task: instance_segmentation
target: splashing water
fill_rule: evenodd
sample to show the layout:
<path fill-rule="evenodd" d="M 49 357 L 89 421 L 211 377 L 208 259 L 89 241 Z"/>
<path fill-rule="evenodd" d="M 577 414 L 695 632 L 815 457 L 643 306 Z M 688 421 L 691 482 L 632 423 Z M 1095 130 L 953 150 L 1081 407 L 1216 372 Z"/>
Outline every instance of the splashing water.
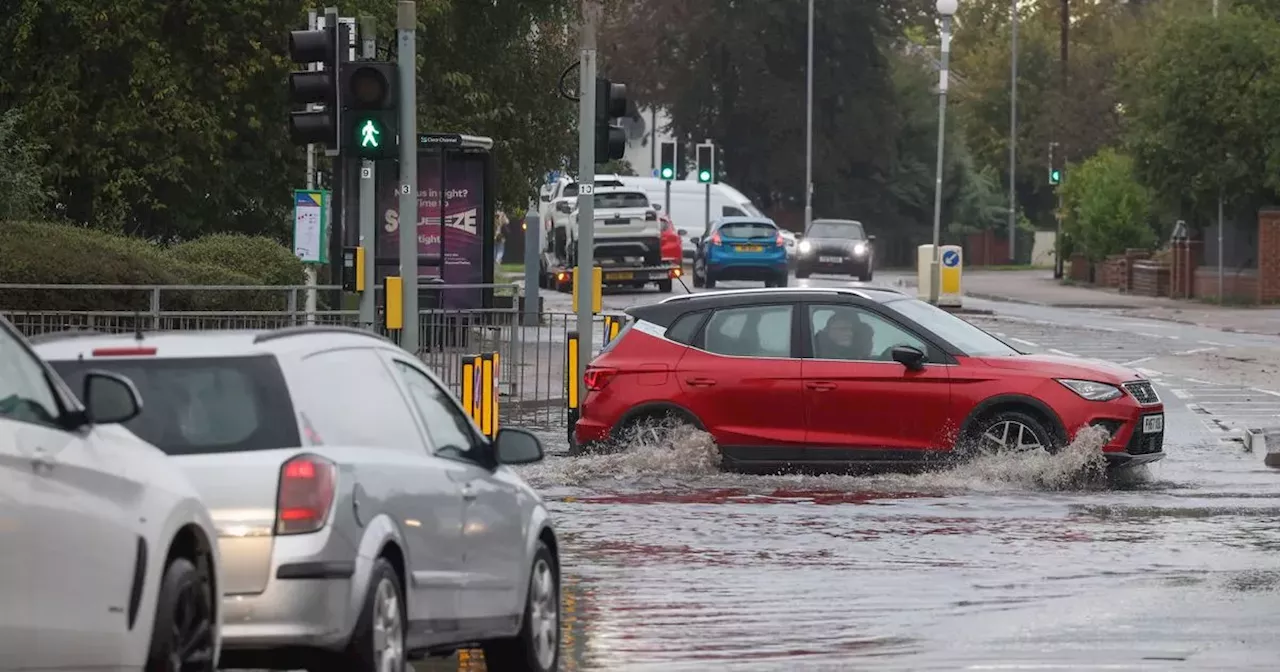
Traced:
<path fill-rule="evenodd" d="M 1083 427 L 1071 443 L 1056 453 L 1041 451 L 984 455 L 921 473 L 897 473 L 866 476 L 786 474 L 755 476 L 722 472 L 719 448 L 709 434 L 686 425 L 649 426 L 618 443 L 624 446 L 616 451 L 555 459 L 523 469 L 522 474 L 537 487 L 638 488 L 677 485 L 684 488 L 719 488 L 832 490 L 935 491 L 1067 490 L 1097 487 L 1104 482 L 1106 462 L 1101 450 L 1109 440 L 1109 433 L 1098 427 Z"/>

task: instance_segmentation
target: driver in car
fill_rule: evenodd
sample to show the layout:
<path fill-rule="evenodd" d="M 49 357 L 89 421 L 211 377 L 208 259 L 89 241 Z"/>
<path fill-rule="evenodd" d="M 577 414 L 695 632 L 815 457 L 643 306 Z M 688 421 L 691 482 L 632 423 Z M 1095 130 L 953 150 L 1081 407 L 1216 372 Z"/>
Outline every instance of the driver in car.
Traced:
<path fill-rule="evenodd" d="M 873 337 L 872 328 L 844 311 L 834 311 L 823 328 L 814 337 L 814 354 L 816 358 L 852 361 L 866 361 L 875 359 L 872 355 Z"/>

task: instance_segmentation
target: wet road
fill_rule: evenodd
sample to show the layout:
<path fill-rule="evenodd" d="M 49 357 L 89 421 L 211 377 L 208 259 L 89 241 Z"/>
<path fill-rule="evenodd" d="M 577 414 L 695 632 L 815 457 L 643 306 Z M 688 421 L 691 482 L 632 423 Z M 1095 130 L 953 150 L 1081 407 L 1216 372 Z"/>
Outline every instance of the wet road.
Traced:
<path fill-rule="evenodd" d="M 565 670 L 1273 670 L 1280 652 L 1273 616 L 1280 610 L 1280 472 L 1264 468 L 1261 457 L 1224 438 L 1224 428 L 1280 418 L 1280 396 L 1269 390 L 1234 383 L 1230 370 L 1189 375 L 1175 365 L 1197 348 L 1278 347 L 1280 340 L 1083 311 L 971 301 L 1000 313 L 973 321 L 1028 350 L 1099 358 L 1137 366 L 1160 361 L 1162 369 L 1148 369 L 1167 405 L 1167 459 L 1120 480 L 1099 473 L 1095 445 L 1083 439 L 1060 455 L 981 461 L 939 473 L 864 477 L 751 477 L 717 473 L 714 448 L 704 435 L 687 432 L 618 456 L 554 457 L 525 471 L 552 505 L 565 543 Z M 611 307 L 661 298 L 655 295 L 609 296 Z M 564 443 L 557 431 L 547 441 Z"/>

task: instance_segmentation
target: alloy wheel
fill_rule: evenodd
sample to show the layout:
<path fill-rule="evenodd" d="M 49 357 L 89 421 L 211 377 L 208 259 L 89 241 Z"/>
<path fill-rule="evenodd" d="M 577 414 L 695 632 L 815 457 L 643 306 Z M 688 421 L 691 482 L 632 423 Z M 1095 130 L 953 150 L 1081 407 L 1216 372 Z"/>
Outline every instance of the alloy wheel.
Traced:
<path fill-rule="evenodd" d="M 539 558 L 534 565 L 530 589 L 530 633 L 533 651 L 541 669 L 549 670 L 555 662 L 558 653 L 559 635 L 559 598 L 555 577 L 549 564 L 544 558 Z"/>
<path fill-rule="evenodd" d="M 213 668 L 213 615 L 212 602 L 205 581 L 188 581 L 182 588 L 176 599 L 171 628 L 170 650 L 167 657 L 169 671 L 174 672 L 211 672 Z"/>
<path fill-rule="evenodd" d="M 389 579 L 383 578 L 379 583 L 375 593 L 372 618 L 373 638 L 372 636 L 373 658 L 378 672 L 403 672 L 404 668 L 403 631 L 400 602 L 396 588 Z"/>
<path fill-rule="evenodd" d="M 992 424 L 980 438 L 980 446 L 983 452 L 994 453 L 1026 452 L 1045 448 L 1034 429 L 1017 420 L 1005 420 Z"/>

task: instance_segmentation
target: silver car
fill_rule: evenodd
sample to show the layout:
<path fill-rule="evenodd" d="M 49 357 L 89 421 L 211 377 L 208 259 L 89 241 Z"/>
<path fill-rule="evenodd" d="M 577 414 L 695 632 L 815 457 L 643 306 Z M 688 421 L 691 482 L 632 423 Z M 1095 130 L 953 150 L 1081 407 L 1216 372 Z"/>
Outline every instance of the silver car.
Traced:
<path fill-rule="evenodd" d="M 37 351 L 70 382 L 94 369 L 127 375 L 138 387 L 149 410 L 125 426 L 165 451 L 183 468 L 213 513 L 223 565 L 222 666 L 352 672 L 404 670 L 406 660 L 478 644 L 492 669 L 550 671 L 559 666 L 559 560 L 556 534 L 540 497 L 508 466 L 542 459 L 542 443 L 530 432 L 504 428 L 492 443 L 483 437 L 450 393 L 420 361 L 375 334 L 341 327 L 299 327 L 263 332 L 191 332 L 133 336 L 97 335 L 44 340 Z"/>

